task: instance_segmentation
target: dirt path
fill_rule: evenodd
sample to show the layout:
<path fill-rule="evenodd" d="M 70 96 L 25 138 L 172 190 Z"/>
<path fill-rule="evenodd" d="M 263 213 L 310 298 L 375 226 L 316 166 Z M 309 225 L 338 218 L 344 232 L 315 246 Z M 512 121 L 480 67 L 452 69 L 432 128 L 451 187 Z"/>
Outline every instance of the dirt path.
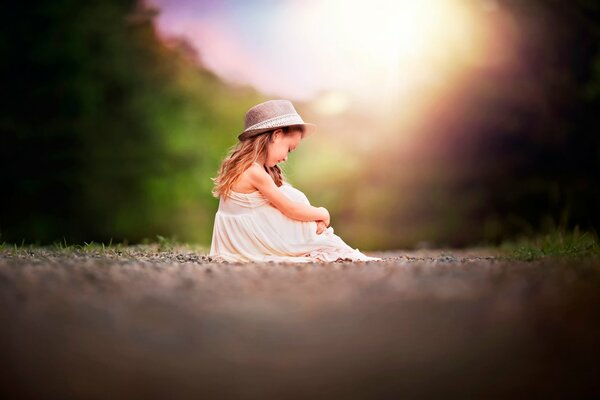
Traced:
<path fill-rule="evenodd" d="M 0 254 L 0 349 L 2 368 L 0 393 L 17 398 L 192 398 L 371 399 L 376 398 L 521 397 L 526 394 L 553 397 L 578 397 L 600 392 L 597 381 L 600 331 L 600 266 L 598 261 L 560 261 L 508 262 L 483 251 L 435 250 L 368 254 L 386 258 L 384 262 L 312 264 L 213 264 L 206 255 L 180 250 L 159 253 L 146 247 L 130 247 L 120 254 L 98 252 L 67 254 L 45 250 Z"/>

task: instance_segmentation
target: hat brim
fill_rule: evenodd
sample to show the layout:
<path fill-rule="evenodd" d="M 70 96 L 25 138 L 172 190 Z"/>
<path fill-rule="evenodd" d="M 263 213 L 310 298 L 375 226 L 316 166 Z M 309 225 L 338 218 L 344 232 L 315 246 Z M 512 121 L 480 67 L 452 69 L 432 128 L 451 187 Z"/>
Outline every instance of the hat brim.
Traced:
<path fill-rule="evenodd" d="M 266 132 L 271 131 L 282 128 L 288 126 L 304 126 L 305 130 L 303 138 L 305 138 L 315 133 L 317 129 L 317 125 L 310 123 L 304 123 L 300 124 L 288 124 L 280 126 L 245 131 L 240 134 L 237 138 L 241 141 L 260 134 Z"/>

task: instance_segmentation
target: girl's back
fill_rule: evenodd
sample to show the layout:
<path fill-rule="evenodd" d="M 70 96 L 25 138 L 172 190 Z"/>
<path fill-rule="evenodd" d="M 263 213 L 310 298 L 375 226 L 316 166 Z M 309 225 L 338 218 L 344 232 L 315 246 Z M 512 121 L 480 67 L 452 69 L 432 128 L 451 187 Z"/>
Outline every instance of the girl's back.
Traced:
<path fill-rule="evenodd" d="M 243 172 L 235 183 L 231 187 L 232 190 L 238 193 L 252 193 L 258 190 L 250 183 L 249 177 L 251 168 L 263 168 L 255 161 L 250 167 Z"/>

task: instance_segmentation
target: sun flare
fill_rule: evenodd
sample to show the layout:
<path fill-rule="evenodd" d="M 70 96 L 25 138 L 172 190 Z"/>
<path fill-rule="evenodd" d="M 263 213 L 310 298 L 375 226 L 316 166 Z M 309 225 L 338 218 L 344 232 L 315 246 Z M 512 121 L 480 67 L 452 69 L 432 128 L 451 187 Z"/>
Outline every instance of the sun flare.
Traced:
<path fill-rule="evenodd" d="M 346 90 L 350 88 L 357 93 L 394 96 L 411 85 L 433 84 L 463 61 L 480 56 L 483 48 L 477 34 L 477 24 L 471 8 L 459 0 L 402 0 L 340 1 L 324 0 L 303 3 L 294 10 L 298 42 L 311 43 L 307 59 L 318 63 L 319 73 L 328 75 L 332 90 Z M 373 88 L 385 88 L 382 92 Z"/>

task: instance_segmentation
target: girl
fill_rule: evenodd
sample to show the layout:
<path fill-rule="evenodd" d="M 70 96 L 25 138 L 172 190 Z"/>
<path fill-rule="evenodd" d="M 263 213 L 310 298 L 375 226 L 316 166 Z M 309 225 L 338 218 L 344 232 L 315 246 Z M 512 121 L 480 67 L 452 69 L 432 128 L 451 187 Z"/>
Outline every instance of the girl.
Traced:
<path fill-rule="evenodd" d="M 370 257 L 347 245 L 331 228 L 329 211 L 323 207 L 313 207 L 303 193 L 287 182 L 278 164 L 287 160 L 288 153 L 294 151 L 304 138 L 315 132 L 316 125 L 304 122 L 289 100 L 271 100 L 252 107 L 245 115 L 245 129 L 238 137 L 239 141 L 221 164 L 216 178 L 211 178 L 215 184 L 212 194 L 219 199 L 219 207 L 215 217 L 210 254 L 212 258 L 228 262 L 266 261 L 283 262 L 325 262 L 347 259 L 357 261 L 374 261 L 382 258 Z"/>

